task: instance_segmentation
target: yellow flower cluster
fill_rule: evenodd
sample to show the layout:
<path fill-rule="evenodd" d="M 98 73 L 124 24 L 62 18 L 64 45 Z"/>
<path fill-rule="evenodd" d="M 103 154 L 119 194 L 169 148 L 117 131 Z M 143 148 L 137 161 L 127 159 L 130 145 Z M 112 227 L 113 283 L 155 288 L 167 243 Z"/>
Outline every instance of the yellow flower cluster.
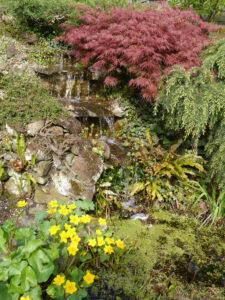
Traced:
<path fill-rule="evenodd" d="M 20 300 L 30 300 L 32 299 L 28 296 L 24 297 L 23 295 L 21 298 L 20 296 Z"/>
<path fill-rule="evenodd" d="M 23 200 L 24 201 L 18 201 L 17 206 L 19 208 L 25 207 L 27 204 L 27 202 Z"/>
<path fill-rule="evenodd" d="M 54 214 L 57 210 L 58 208 L 58 212 L 62 215 L 65 216 L 69 214 L 75 209 L 76 209 L 76 205 L 74 203 L 67 205 L 63 205 L 57 204 L 59 203 L 55 200 L 51 200 L 53 201 L 50 201 L 48 205 L 49 209 L 48 208 L 47 213 L 52 214 Z"/>

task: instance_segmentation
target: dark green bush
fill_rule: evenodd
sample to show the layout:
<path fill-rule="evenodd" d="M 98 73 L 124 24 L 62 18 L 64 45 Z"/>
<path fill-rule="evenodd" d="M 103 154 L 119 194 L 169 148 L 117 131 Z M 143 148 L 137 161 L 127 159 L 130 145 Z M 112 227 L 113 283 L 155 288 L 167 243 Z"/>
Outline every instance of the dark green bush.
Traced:
<path fill-rule="evenodd" d="M 221 188 L 225 188 L 225 129 L 225 107 L 224 103 L 225 95 L 225 91 L 224 87 L 225 83 L 225 39 L 219 41 L 204 54 L 202 67 L 198 68 L 193 68 L 187 72 L 178 67 L 167 77 L 164 78 L 164 86 L 156 100 L 156 110 L 161 108 L 165 118 L 166 118 L 169 126 L 177 131 L 184 130 L 186 137 L 191 136 L 197 146 L 200 138 L 204 136 L 206 141 L 205 146 L 206 154 L 209 161 L 211 172 L 211 178 L 214 178 Z"/>
<path fill-rule="evenodd" d="M 74 1 L 76 0 L 7 0 L 7 3 L 4 4 L 5 0 L 0 0 L 0 5 L 2 1 L 2 3 L 7 7 L 9 12 L 16 17 L 16 21 L 27 29 L 46 35 L 51 34 L 58 34 L 59 30 L 58 25 L 63 22 L 71 20 L 71 19 L 76 20 L 76 11 L 71 16 L 71 9 L 69 9 L 69 5 L 80 4 L 88 5 L 93 7 L 99 5 L 106 9 L 108 5 L 115 6 L 124 6 L 127 4 L 126 0 L 86 0 Z"/>
<path fill-rule="evenodd" d="M 9 75 L 0 77 L 0 91 L 3 90 L 4 92 L 3 100 L 0 101 L 0 129 L 7 123 L 18 125 L 22 125 L 30 122 L 35 120 L 46 119 L 57 119 L 63 111 L 61 105 L 55 100 L 50 96 L 39 79 L 30 77 L 24 74 L 20 76 L 18 75 Z"/>

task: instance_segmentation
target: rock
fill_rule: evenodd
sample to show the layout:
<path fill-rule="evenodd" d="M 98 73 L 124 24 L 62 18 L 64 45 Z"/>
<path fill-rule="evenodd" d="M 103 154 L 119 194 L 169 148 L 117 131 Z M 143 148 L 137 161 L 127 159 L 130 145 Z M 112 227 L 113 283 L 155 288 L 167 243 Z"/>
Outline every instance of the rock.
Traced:
<path fill-rule="evenodd" d="M 15 45 L 16 44 L 8 44 L 6 50 L 6 54 L 8 59 L 12 58 L 13 57 L 18 54 L 18 50 Z"/>
<path fill-rule="evenodd" d="M 37 121 L 31 123 L 27 125 L 27 133 L 32 136 L 33 136 L 39 133 L 42 128 L 44 127 L 45 123 L 45 121 L 41 120 Z"/>
<path fill-rule="evenodd" d="M 46 209 L 47 208 L 43 205 L 37 205 L 33 207 L 30 207 L 29 210 L 29 215 L 34 215 L 34 216 L 38 213 Z"/>
<path fill-rule="evenodd" d="M 36 44 L 38 42 L 38 38 L 36 34 L 31 34 L 27 32 L 21 31 L 19 33 L 22 37 L 25 42 L 31 45 Z"/>
<path fill-rule="evenodd" d="M 103 171 L 103 163 L 99 156 L 95 153 L 90 150 L 83 150 L 78 156 L 74 158 L 74 160 L 73 164 L 71 168 L 73 173 L 79 181 L 85 184 L 95 184 L 100 177 Z"/>
<path fill-rule="evenodd" d="M 97 140 L 96 147 L 99 147 L 103 149 L 104 151 L 104 157 L 107 161 L 110 157 L 111 151 L 109 146 L 105 141 L 101 140 L 99 140 L 98 142 Z"/>
<path fill-rule="evenodd" d="M 0 183 L 0 198 L 3 192 L 3 186 L 1 180 Z"/>
<path fill-rule="evenodd" d="M 35 138 L 27 142 L 27 145 L 26 150 L 24 155 L 26 160 L 31 160 L 32 155 L 35 155 L 35 158 L 36 162 L 43 161 L 47 161 L 52 159 L 52 155 L 51 151 L 42 145 L 43 140 L 39 137 L 35 137 Z"/>
<path fill-rule="evenodd" d="M 38 177 L 42 177 L 47 176 L 47 175 L 51 168 L 52 164 L 52 162 L 50 161 L 42 161 L 40 162 L 36 165 L 34 169 L 37 173 Z"/>
<path fill-rule="evenodd" d="M 118 120 L 114 123 L 114 127 L 115 131 L 116 131 L 120 130 L 125 123 L 127 121 L 124 119 L 120 119 L 122 120 Z"/>
<path fill-rule="evenodd" d="M 89 139 L 82 137 L 78 136 L 74 138 L 72 142 L 73 144 L 72 149 L 71 147 L 71 152 L 76 155 L 80 155 L 78 154 L 83 150 L 90 150 L 92 149 L 92 145 Z"/>
<path fill-rule="evenodd" d="M 63 128 L 59 126 L 53 126 L 49 128 L 46 130 L 46 135 L 47 135 L 55 137 L 62 136 L 63 134 Z"/>
<path fill-rule="evenodd" d="M 52 158 L 53 156 L 53 164 L 56 169 L 61 169 L 62 165 L 62 161 L 59 157 L 59 156 L 54 153 L 53 152 Z"/>
<path fill-rule="evenodd" d="M 23 194 L 29 193 L 30 192 L 30 188 L 28 184 L 27 180 L 24 180 L 21 175 L 17 174 L 19 173 L 14 173 L 14 177 L 12 177 L 5 183 L 4 187 L 5 191 L 11 195 L 20 196 Z"/>
<path fill-rule="evenodd" d="M 61 126 L 66 129 L 70 131 L 69 132 L 73 134 L 77 134 L 78 135 L 81 131 L 81 123 L 75 118 L 74 117 L 66 118 L 65 119 L 64 117 L 59 120 L 55 122 L 56 124 Z"/>
<path fill-rule="evenodd" d="M 7 132 L 10 136 L 15 136 L 16 132 L 17 133 L 13 126 L 12 126 L 8 124 L 7 123 L 5 127 Z"/>
<path fill-rule="evenodd" d="M 121 107 L 120 106 L 118 102 L 117 101 L 113 101 L 113 103 L 111 105 L 111 110 L 113 115 L 117 117 L 122 117 L 126 114 L 125 113 Z"/>
<path fill-rule="evenodd" d="M 41 185 L 43 185 L 47 183 L 48 181 L 48 177 L 38 177 L 34 175 L 32 175 L 37 183 Z"/>
<path fill-rule="evenodd" d="M 66 155 L 64 159 L 66 163 L 70 166 L 72 166 L 74 158 L 75 158 L 74 154 L 70 153 Z"/>
<path fill-rule="evenodd" d="M 5 93 L 2 89 L 0 92 L 0 100 L 3 100 L 4 98 Z"/>
<path fill-rule="evenodd" d="M 34 199 L 34 203 L 42 204 L 46 204 L 52 200 L 63 201 L 69 201 L 69 199 L 68 198 L 63 196 L 62 194 L 58 193 L 58 192 L 53 185 L 48 185 L 50 186 L 45 189 L 38 188 L 35 190 Z"/>
<path fill-rule="evenodd" d="M 132 220 L 135 220 L 140 219 L 138 220 L 146 221 L 149 217 L 143 213 L 138 213 L 133 215 L 129 218 Z"/>

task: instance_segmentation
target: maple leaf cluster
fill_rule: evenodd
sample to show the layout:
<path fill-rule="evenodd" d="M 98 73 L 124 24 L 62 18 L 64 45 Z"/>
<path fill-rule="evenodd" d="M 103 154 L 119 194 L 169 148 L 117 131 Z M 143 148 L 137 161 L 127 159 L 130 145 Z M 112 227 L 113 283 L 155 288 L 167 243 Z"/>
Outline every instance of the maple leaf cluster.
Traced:
<path fill-rule="evenodd" d="M 76 59 L 86 65 L 91 65 L 95 69 L 106 69 L 105 85 L 110 86 L 114 86 L 118 83 L 117 79 L 119 74 L 125 70 L 129 75 L 129 86 L 134 86 L 140 89 L 141 94 L 143 98 L 149 101 L 153 100 L 157 94 L 157 87 L 162 75 L 170 71 L 171 67 L 177 64 L 181 65 L 187 70 L 194 66 L 198 66 L 202 63 L 198 56 L 204 47 L 210 43 L 209 32 L 216 29 L 213 25 L 202 21 L 201 18 L 192 11 L 182 11 L 177 8 L 163 7 L 160 9 L 133 10 L 129 5 L 126 9 L 120 8 L 113 8 L 107 12 L 100 9 L 93 10 L 89 7 L 77 6 L 75 8 L 83 13 L 78 17 L 81 23 L 79 27 L 63 24 L 63 34 L 58 39 L 73 46 L 71 53 Z"/>

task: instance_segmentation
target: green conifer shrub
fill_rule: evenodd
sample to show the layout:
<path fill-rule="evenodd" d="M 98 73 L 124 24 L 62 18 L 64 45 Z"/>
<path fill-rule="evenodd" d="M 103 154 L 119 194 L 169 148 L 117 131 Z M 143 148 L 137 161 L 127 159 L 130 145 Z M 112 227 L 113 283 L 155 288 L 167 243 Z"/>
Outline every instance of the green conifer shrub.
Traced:
<path fill-rule="evenodd" d="M 200 138 L 204 136 L 206 140 L 205 147 L 207 157 L 209 160 L 211 175 L 222 189 L 225 187 L 225 87 L 225 38 L 217 42 L 204 53 L 202 67 L 197 67 L 193 68 L 187 72 L 180 67 L 176 67 L 170 75 L 164 77 L 162 84 L 162 88 L 156 100 L 155 112 L 160 110 L 167 121 L 168 126 L 178 131 L 183 130 L 186 137 L 192 136 L 196 146 Z"/>

